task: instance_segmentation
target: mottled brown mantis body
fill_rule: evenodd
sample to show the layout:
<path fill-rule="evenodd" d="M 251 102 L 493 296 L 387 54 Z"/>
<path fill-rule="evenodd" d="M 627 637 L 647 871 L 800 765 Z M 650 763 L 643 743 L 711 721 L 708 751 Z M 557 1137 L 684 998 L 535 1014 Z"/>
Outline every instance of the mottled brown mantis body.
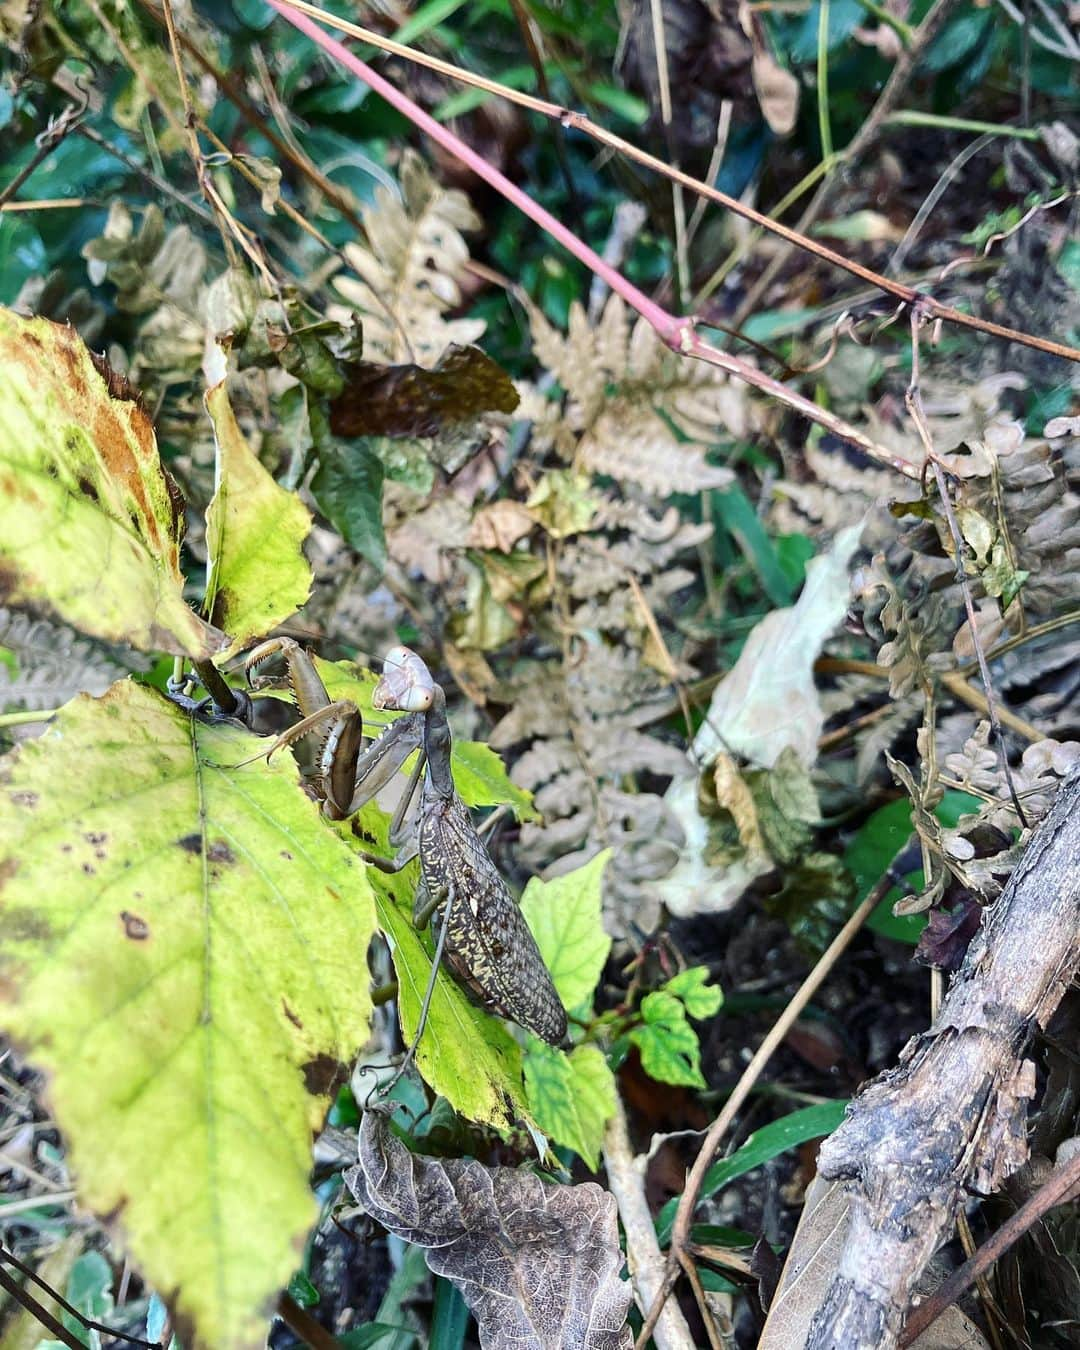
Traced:
<path fill-rule="evenodd" d="M 278 637 L 251 652 L 244 667 L 248 673 L 272 655 L 282 655 L 302 720 L 275 740 L 270 752 L 325 727 L 317 764 L 317 783 L 326 816 L 342 820 L 373 798 L 417 748 L 421 752 L 391 823 L 390 842 L 400 849 L 393 861 L 365 855 L 372 866 L 395 873 L 419 856 L 422 879 L 411 919 L 418 930 L 438 916 L 439 926 L 435 956 L 416 1034 L 399 1074 L 411 1060 L 425 1023 L 441 958 L 479 1005 L 524 1027 L 551 1044 L 562 1045 L 567 1033 L 567 1017 L 535 941 L 454 786 L 451 770 L 451 739 L 444 694 L 419 655 L 400 645 L 389 652 L 372 700 L 375 708 L 404 712 L 376 740 L 363 749 L 361 712 L 350 701 L 331 702 L 310 658 L 293 640 Z M 409 812 L 418 788 L 422 790 L 415 820 Z"/>

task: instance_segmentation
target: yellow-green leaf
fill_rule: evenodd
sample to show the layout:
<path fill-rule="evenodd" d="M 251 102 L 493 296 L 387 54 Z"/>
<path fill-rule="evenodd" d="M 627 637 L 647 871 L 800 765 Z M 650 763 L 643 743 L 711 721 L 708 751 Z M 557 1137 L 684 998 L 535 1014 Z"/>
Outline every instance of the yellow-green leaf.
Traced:
<path fill-rule="evenodd" d="M 424 1079 L 464 1117 L 500 1128 L 507 1126 L 514 1115 L 526 1117 L 520 1047 L 500 1021 L 474 1005 L 443 966 L 438 975 L 426 1025 L 417 1048 L 416 1064 Z M 375 892 L 378 923 L 390 943 L 398 982 L 398 1009 L 405 1044 L 413 1042 L 431 970 L 433 944 L 428 933 L 422 939 L 410 920 L 419 877 L 416 863 L 396 875 L 369 872 Z M 375 805 L 369 805 L 355 818 L 354 829 L 362 848 L 386 857 L 394 852 L 387 841 L 388 819 Z"/>
<path fill-rule="evenodd" d="M 537 942 L 561 1000 L 567 1008 L 577 1008 L 591 999 L 611 947 L 611 939 L 603 930 L 601 915 L 601 887 L 603 870 L 612 853 L 608 848 L 574 871 L 545 882 L 533 877 L 527 884 L 521 902 L 522 911 Z"/>
<path fill-rule="evenodd" d="M 660 1082 L 702 1088 L 707 1086 L 700 1069 L 700 1047 L 697 1034 L 687 1020 L 686 1011 L 681 1001 L 673 995 L 661 990 L 648 994 L 640 1006 L 645 1023 L 629 1031 L 629 1037 L 639 1050 L 642 1067 L 649 1076 Z"/>
<path fill-rule="evenodd" d="M 0 587 L 11 602 L 48 605 L 65 621 L 89 634 L 142 648 L 207 659 L 225 645 L 224 635 L 198 617 L 184 600 L 179 558 L 184 516 L 178 491 L 160 461 L 152 425 L 139 403 L 109 374 L 120 396 L 116 398 L 74 329 L 42 319 L 26 319 L 0 307 Z"/>
<path fill-rule="evenodd" d="M 8 756 L 0 777 L 0 1022 L 46 1076 L 48 1100 L 62 1131 L 82 1204 L 101 1216 L 114 1216 L 143 1274 L 195 1328 L 188 1349 L 253 1350 L 265 1343 L 267 1315 L 293 1268 L 318 1208 L 309 1188 L 312 1134 L 322 1121 L 335 1068 L 351 1060 L 366 1036 L 370 1014 L 366 952 L 374 926 L 373 901 L 364 866 L 327 826 L 300 787 L 288 755 L 232 769 L 260 743 L 237 727 L 202 725 L 151 689 L 121 681 L 100 699 L 81 696 L 65 707 L 43 735 Z"/>
<path fill-rule="evenodd" d="M 688 1015 L 699 1021 L 715 1015 L 724 1001 L 721 986 L 708 984 L 709 972 L 707 966 L 696 966 L 684 970 L 665 983 L 664 991 L 677 997 L 683 1004 Z"/>
<path fill-rule="evenodd" d="M 311 527 L 312 517 L 297 495 L 279 486 L 253 453 L 236 421 L 223 380 L 208 391 L 205 402 L 214 426 L 217 449 L 215 493 L 207 511 L 206 531 L 209 562 L 205 606 L 212 623 L 231 636 L 227 656 L 245 647 L 252 639 L 266 634 L 306 603 L 313 577 L 301 547 Z"/>
<path fill-rule="evenodd" d="M 604 1128 L 616 1107 L 616 1088 L 613 1076 L 601 1051 L 595 1045 L 579 1045 L 567 1054 L 546 1044 L 535 1037 L 530 1037 L 524 1068 L 529 1105 L 538 1126 L 556 1142 L 572 1149 L 596 1172 L 598 1166 Z"/>

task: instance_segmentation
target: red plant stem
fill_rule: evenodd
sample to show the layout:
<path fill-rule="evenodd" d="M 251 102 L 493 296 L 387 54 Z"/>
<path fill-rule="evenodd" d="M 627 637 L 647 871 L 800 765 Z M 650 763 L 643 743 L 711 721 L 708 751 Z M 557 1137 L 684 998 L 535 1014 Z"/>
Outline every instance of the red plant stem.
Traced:
<path fill-rule="evenodd" d="M 321 20 L 331 27 L 457 81 L 496 95 L 559 122 L 563 129 L 574 128 L 691 191 L 756 224 L 760 228 L 786 240 L 790 244 L 852 274 L 908 305 L 918 304 L 935 317 L 976 330 L 1006 341 L 1017 342 L 1068 360 L 1080 362 L 1079 349 L 964 313 L 924 292 L 876 272 L 671 165 L 589 119 L 585 114 L 506 86 L 394 41 L 321 9 L 305 0 L 282 0 L 287 8 Z M 852 152 L 848 146 L 844 158 Z"/>
<path fill-rule="evenodd" d="M 921 469 L 881 446 L 846 422 L 737 357 L 714 348 L 696 333 L 693 318 L 677 317 L 655 303 L 529 195 L 453 133 L 306 16 L 278 0 L 268 0 L 281 17 L 309 37 L 428 136 L 458 159 L 554 238 L 647 321 L 667 347 L 680 354 L 707 361 L 782 402 L 863 451 L 869 457 L 918 481 Z"/>

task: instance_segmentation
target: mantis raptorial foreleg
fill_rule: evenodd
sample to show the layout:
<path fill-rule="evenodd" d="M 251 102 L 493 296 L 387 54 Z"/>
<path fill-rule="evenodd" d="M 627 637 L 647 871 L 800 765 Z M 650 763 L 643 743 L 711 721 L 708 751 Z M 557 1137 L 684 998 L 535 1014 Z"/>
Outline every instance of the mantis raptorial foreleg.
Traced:
<path fill-rule="evenodd" d="M 358 762 L 363 744 L 363 721 L 359 709 L 350 700 L 331 701 L 310 656 L 290 637 L 278 637 L 261 644 L 250 653 L 245 662 L 245 674 L 252 687 L 287 687 L 291 689 L 302 717 L 300 721 L 277 737 L 267 752 L 267 757 L 318 730 L 326 728 L 318 757 L 318 770 L 324 814 L 335 820 L 345 819 L 353 809 L 350 804 L 355 788 Z M 280 655 L 286 663 L 287 678 L 253 679 L 254 669 L 274 655 Z"/>

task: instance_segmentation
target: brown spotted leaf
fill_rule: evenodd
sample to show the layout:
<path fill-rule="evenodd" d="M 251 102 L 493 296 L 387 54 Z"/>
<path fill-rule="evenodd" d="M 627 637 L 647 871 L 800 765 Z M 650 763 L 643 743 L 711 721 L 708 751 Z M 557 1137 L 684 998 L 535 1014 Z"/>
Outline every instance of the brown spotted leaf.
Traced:
<path fill-rule="evenodd" d="M 483 1350 L 629 1350 L 633 1339 L 625 1320 L 631 1296 L 630 1285 L 619 1277 L 624 1260 L 619 1247 L 615 1199 L 593 1183 L 565 1186 L 548 1183 L 528 1171 L 485 1167 L 475 1160 L 428 1158 L 412 1154 L 388 1129 L 385 1113 L 369 1109 L 361 1126 L 358 1165 L 346 1173 L 347 1186 L 367 1213 L 395 1235 L 424 1248 L 429 1269 L 454 1281 L 476 1318 Z"/>
<path fill-rule="evenodd" d="M 145 649 L 206 658 L 226 644 L 222 633 L 198 617 L 185 601 L 178 554 L 183 533 L 183 501 L 160 460 L 151 421 L 124 382 L 95 360 L 73 329 L 42 319 L 26 319 L 0 308 L 0 594 L 14 602 L 49 606 L 61 619 L 86 633 Z"/>
<path fill-rule="evenodd" d="M 432 437 L 451 426 L 469 421 L 482 413 L 493 411 L 512 413 L 518 405 L 518 395 L 508 374 L 477 346 L 450 346 L 432 370 L 415 364 L 383 365 L 362 361 L 349 365 L 345 390 L 331 403 L 330 426 L 334 435 L 352 437 L 370 435 Z"/>
<path fill-rule="evenodd" d="M 148 688 L 122 680 L 99 699 L 81 696 L 62 709 L 43 735 L 0 761 L 0 1024 L 44 1075 L 46 1099 L 60 1129 L 82 1208 L 109 1221 L 145 1277 L 168 1298 L 189 1350 L 260 1350 L 276 1295 L 289 1278 L 318 1208 L 309 1186 L 312 1136 L 325 1115 L 333 1080 L 367 1035 L 370 1012 L 365 956 L 376 920 L 365 867 L 300 789 L 295 765 L 286 754 L 232 768 L 267 745 L 234 725 L 207 725 Z"/>

